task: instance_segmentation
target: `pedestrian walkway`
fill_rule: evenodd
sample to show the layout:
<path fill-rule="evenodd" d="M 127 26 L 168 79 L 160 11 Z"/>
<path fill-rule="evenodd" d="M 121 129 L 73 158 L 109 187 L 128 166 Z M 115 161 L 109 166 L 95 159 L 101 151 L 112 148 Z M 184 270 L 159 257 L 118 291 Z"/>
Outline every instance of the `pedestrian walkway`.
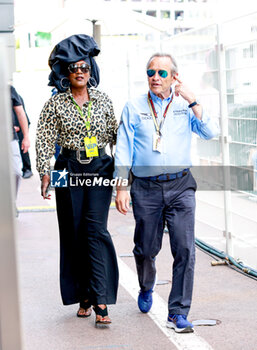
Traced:
<path fill-rule="evenodd" d="M 218 320 L 218 326 L 195 326 L 195 334 L 178 334 L 165 327 L 167 303 L 171 280 L 171 256 L 167 234 L 164 235 L 162 250 L 157 259 L 158 281 L 154 295 L 154 304 L 150 314 L 143 314 L 138 310 L 136 300 L 139 288 L 136 279 L 134 259 L 132 255 L 134 219 L 131 210 L 126 216 L 122 216 L 114 208 L 110 208 L 109 225 L 119 261 L 120 277 L 120 284 L 117 304 L 109 306 L 109 313 L 113 323 L 105 328 L 95 328 L 93 315 L 87 319 L 76 318 L 77 305 L 63 306 L 60 298 L 58 273 L 59 265 L 59 247 L 57 223 L 54 200 L 51 204 L 41 199 L 39 190 L 40 186 L 38 175 L 32 177 L 22 181 L 17 205 L 21 212 L 16 220 L 17 247 L 20 290 L 20 299 L 24 350 L 81 350 L 92 349 L 161 350 L 176 349 L 199 350 L 203 349 L 250 350 L 257 350 L 257 327 L 256 323 L 257 307 L 257 282 L 225 266 L 211 267 L 212 258 L 197 249 L 195 283 L 192 308 L 189 317 L 190 321 L 206 319 Z"/>

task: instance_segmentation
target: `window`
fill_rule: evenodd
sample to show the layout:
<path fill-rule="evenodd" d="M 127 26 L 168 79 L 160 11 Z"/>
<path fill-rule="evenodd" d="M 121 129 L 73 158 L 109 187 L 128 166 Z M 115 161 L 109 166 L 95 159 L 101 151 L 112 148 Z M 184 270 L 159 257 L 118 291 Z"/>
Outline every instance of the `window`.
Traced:
<path fill-rule="evenodd" d="M 183 20 L 184 18 L 184 11 L 175 11 L 175 20 Z"/>
<path fill-rule="evenodd" d="M 146 10 L 146 15 L 152 16 L 155 17 L 157 16 L 157 11 L 153 10 L 148 10 L 147 12 Z"/>
<path fill-rule="evenodd" d="M 256 47 L 255 45 L 251 44 L 250 43 L 249 47 L 243 49 L 243 57 L 246 58 L 253 58 L 255 55 L 254 54 Z"/>
<path fill-rule="evenodd" d="M 161 18 L 164 19 L 169 19 L 170 17 L 170 11 L 161 11 Z"/>

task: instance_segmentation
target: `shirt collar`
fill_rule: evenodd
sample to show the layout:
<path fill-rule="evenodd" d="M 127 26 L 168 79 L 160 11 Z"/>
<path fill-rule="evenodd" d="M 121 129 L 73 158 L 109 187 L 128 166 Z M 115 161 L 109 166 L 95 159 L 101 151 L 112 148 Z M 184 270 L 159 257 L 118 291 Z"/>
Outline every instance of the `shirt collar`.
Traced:
<path fill-rule="evenodd" d="M 64 93 L 66 96 L 66 98 L 71 97 L 72 99 L 72 95 L 71 90 L 69 87 Z"/>
<path fill-rule="evenodd" d="M 172 94 L 172 89 L 171 87 L 171 91 L 169 96 L 163 100 L 156 95 L 150 90 L 149 89 L 151 97 L 153 101 L 154 102 L 158 102 L 165 101 L 169 102 L 171 100 L 173 92 Z"/>

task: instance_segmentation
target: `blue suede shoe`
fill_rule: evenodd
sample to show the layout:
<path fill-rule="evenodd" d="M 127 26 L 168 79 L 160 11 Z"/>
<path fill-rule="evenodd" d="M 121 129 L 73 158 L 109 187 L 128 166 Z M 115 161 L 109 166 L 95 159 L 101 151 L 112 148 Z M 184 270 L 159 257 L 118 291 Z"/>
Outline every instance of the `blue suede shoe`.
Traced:
<path fill-rule="evenodd" d="M 150 289 L 150 290 L 143 292 L 145 291 L 140 290 L 138 298 L 138 306 L 141 312 L 145 313 L 149 312 L 152 306 L 153 299 L 152 298 L 153 289 Z"/>
<path fill-rule="evenodd" d="M 157 280 L 157 275 L 156 273 L 154 283 L 151 289 L 147 291 L 143 291 L 141 290 L 139 291 L 138 302 L 138 306 L 141 312 L 145 313 L 149 312 L 152 306 L 153 301 L 152 296 Z"/>
<path fill-rule="evenodd" d="M 175 330 L 175 332 L 180 333 L 190 333 L 194 332 L 193 325 L 187 320 L 187 316 L 185 315 L 173 314 L 169 314 L 166 326 Z"/>

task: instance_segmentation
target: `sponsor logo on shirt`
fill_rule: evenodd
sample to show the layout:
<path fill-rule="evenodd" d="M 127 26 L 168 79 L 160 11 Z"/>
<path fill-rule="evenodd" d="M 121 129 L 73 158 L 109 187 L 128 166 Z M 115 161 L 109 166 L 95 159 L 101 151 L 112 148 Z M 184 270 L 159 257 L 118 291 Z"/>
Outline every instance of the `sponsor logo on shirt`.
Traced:
<path fill-rule="evenodd" d="M 142 120 L 151 120 L 152 118 L 151 114 L 149 113 L 141 112 L 140 115 Z"/>
<path fill-rule="evenodd" d="M 187 110 L 185 109 L 181 109 L 177 110 L 173 110 L 173 115 L 176 116 L 183 115 L 187 114 Z"/>

